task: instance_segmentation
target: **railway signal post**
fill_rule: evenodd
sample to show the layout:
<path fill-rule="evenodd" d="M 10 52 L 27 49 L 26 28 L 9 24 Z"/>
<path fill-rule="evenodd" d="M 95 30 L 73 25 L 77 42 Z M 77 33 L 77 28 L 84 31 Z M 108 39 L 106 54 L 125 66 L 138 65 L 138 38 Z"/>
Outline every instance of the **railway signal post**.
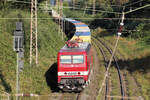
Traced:
<path fill-rule="evenodd" d="M 16 74 L 16 94 L 20 93 L 19 92 L 19 70 L 22 70 L 23 66 L 23 60 L 20 59 L 23 58 L 24 50 L 23 49 L 24 45 L 23 47 L 24 41 L 24 33 L 22 27 L 22 22 L 17 22 L 16 25 L 16 31 L 15 29 L 14 34 L 13 39 L 14 37 L 13 44 L 14 44 L 13 47 L 14 50 L 17 54 L 17 59 Z M 20 97 L 16 96 L 16 100 L 19 100 L 19 98 Z"/>

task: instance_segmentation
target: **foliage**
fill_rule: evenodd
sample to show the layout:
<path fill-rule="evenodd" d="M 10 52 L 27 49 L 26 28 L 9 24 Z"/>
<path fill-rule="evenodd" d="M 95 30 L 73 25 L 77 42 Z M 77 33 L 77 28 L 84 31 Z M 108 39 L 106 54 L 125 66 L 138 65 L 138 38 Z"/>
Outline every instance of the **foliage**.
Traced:
<path fill-rule="evenodd" d="M 84 11 L 76 10 L 73 11 L 69 9 L 64 9 L 63 12 L 65 16 L 66 14 L 66 17 L 71 18 L 73 18 L 81 21 L 82 19 L 82 22 L 86 22 L 84 23 L 90 24 L 90 22 L 94 19 L 90 19 L 92 18 L 93 16 L 86 13 Z M 91 18 L 89 19 L 87 18 Z"/>
<path fill-rule="evenodd" d="M 9 1 L 5 0 L 1 0 L 0 3 L 0 9 L 16 8 L 25 9 L 26 9 L 30 10 L 31 4 L 31 0 L 22 0 L 18 1 L 12 0 Z M 38 6 L 39 4 L 40 3 L 44 1 L 47 1 L 45 0 L 37 0 Z"/>
<path fill-rule="evenodd" d="M 143 23 L 139 24 L 136 28 L 137 31 L 132 33 L 131 36 L 133 38 L 143 40 L 146 42 L 150 42 L 150 33 L 149 35 L 150 29 L 150 23 Z"/>
<path fill-rule="evenodd" d="M 16 21 L 19 21 L 18 14 L 22 15 L 22 20 L 24 24 L 25 38 L 25 53 L 24 64 L 24 68 L 22 72 L 20 72 L 20 92 L 23 93 L 31 93 L 44 94 L 51 93 L 51 91 L 47 85 L 45 74 L 56 59 L 57 53 L 60 48 L 64 45 L 64 42 L 58 34 L 58 25 L 52 21 L 51 17 L 49 15 L 42 12 L 38 12 L 38 35 L 39 59 L 39 63 L 36 67 L 34 63 L 33 63 L 32 67 L 29 63 L 29 54 L 30 34 L 30 20 L 25 18 L 30 18 L 30 14 L 28 11 L 22 10 L 12 9 L 10 10 L 0 11 L 1 14 L 0 17 L 7 18 L 17 18 L 15 19 L 0 19 L 0 48 L 1 46 L 0 53 L 0 84 L 0 91 L 4 91 L 12 94 L 16 93 L 16 54 L 13 50 L 13 36 L 12 34 L 15 29 L 15 25 Z M 41 19 L 41 18 L 45 18 L 46 19 Z M 53 59 L 55 60 L 53 62 L 52 58 Z M 7 12 L 8 14 L 5 13 Z"/>
<path fill-rule="evenodd" d="M 30 18 L 30 4 L 26 3 L 13 2 L 6 2 L 6 0 L 0 0 L 0 18 L 14 18 L 18 17 L 18 13 L 22 15 L 22 21 L 24 22 L 25 38 L 25 67 L 23 72 L 21 72 L 20 80 L 20 84 L 22 84 L 21 88 L 21 92 L 29 92 L 41 94 L 47 93 L 51 92 L 46 83 L 44 75 L 45 73 L 54 62 L 50 60 L 53 56 L 55 58 L 59 49 L 64 45 L 64 41 L 60 39 L 60 36 L 58 36 L 58 27 L 51 19 L 49 15 L 42 12 L 38 12 L 38 32 L 39 62 L 39 66 L 37 67 L 33 66 L 31 67 L 28 62 L 29 62 L 29 49 L 30 25 L 30 20 L 25 18 Z M 119 6 L 114 7 L 111 5 L 128 5 L 131 3 L 135 2 L 135 0 L 96 0 L 96 10 L 102 10 L 96 13 L 94 16 L 90 14 L 92 14 L 93 0 L 76 0 L 76 4 L 81 1 L 80 9 L 69 9 L 65 8 L 63 12 L 67 17 L 75 18 L 84 22 L 90 26 L 90 28 L 97 30 L 92 31 L 99 36 L 103 36 L 98 33 L 103 33 L 107 35 L 107 29 L 116 29 L 119 25 L 119 20 L 112 20 L 98 19 L 101 18 L 120 18 L 120 16 L 116 14 L 107 12 L 121 12 L 122 8 Z M 16 55 L 14 51 L 13 53 L 12 46 L 12 40 L 13 42 L 12 33 L 15 28 L 15 23 L 19 19 L 0 20 L 0 47 L 3 49 L 0 49 L 0 83 L 4 83 L 6 85 L 0 84 L 0 90 L 5 91 L 9 93 L 15 93 L 15 79 L 16 71 L 15 73 L 16 67 Z M 125 20 L 125 25 L 124 30 L 136 30 L 136 32 L 132 32 L 129 36 L 133 39 L 141 40 L 136 45 L 132 45 L 133 41 L 126 41 L 121 43 L 119 47 L 123 49 L 122 51 L 127 57 L 129 59 L 134 59 L 140 57 L 136 54 L 143 55 L 143 51 L 149 52 L 150 34 L 150 23 L 145 21 L 140 21 L 128 20 L 130 21 Z M 125 16 L 127 18 L 145 18 L 149 19 L 150 14 L 149 13 L 149 8 L 144 8 L 146 9 L 139 10 L 133 13 L 131 13 Z M 149 94 L 148 80 L 144 83 L 146 87 L 142 86 L 143 95 Z M 134 65 L 130 67 L 136 66 L 133 68 L 140 68 L 136 65 L 142 60 L 130 61 Z M 149 56 L 147 62 L 142 61 L 139 65 L 144 66 L 145 62 L 148 66 L 149 64 L 148 62 Z M 149 3 L 150 0 L 142 1 L 142 6 Z M 142 85 L 142 79 L 148 79 L 148 76 L 144 76 L 145 77 L 138 80 Z M 132 5 L 133 8 L 138 8 L 141 4 Z M 92 7 L 87 11 L 83 11 L 87 6 Z M 130 6 L 126 7 L 125 11 L 130 11 Z M 137 71 L 138 74 L 135 73 L 136 77 L 141 76 Z M 32 0 L 22 0 L 26 2 L 30 2 Z M 13 8 L 20 8 L 23 10 L 18 10 Z M 38 2 L 40 3 L 45 0 L 39 0 Z M 115 40 L 110 37 L 109 40 Z M 68 6 L 65 2 L 64 6 Z M 129 45 L 125 45 L 126 42 Z M 112 33 L 112 31 L 109 32 Z"/>

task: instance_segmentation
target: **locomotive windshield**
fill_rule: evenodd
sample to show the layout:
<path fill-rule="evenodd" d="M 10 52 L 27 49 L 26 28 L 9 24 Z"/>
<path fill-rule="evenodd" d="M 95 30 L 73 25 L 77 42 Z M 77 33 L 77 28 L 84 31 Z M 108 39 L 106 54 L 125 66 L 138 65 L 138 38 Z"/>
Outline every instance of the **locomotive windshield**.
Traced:
<path fill-rule="evenodd" d="M 71 64 L 72 60 L 71 62 L 71 55 L 62 55 L 60 58 L 60 62 L 63 64 Z"/>
<path fill-rule="evenodd" d="M 84 61 L 83 55 L 73 55 L 73 63 L 75 64 L 79 63 L 83 63 Z"/>
<path fill-rule="evenodd" d="M 60 63 L 65 64 L 79 64 L 84 63 L 84 56 L 82 55 L 61 55 L 60 59 Z"/>

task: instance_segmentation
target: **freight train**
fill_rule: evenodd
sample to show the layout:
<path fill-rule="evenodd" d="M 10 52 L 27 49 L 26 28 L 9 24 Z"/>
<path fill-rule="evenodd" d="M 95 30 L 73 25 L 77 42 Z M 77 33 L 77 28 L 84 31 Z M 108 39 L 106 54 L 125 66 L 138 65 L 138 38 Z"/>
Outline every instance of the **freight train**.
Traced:
<path fill-rule="evenodd" d="M 71 39 L 67 41 L 64 47 L 60 49 L 57 56 L 58 74 L 58 87 L 63 90 L 66 91 L 80 91 L 84 89 L 89 83 L 90 80 L 92 67 L 93 63 L 93 59 L 91 45 L 91 33 L 89 27 L 85 24 L 79 21 L 73 20 L 68 18 L 64 18 L 60 17 L 53 9 L 52 13 L 52 17 L 53 15 L 54 19 L 61 19 L 61 21 L 65 20 L 65 22 L 70 23 L 67 27 L 72 27 L 72 24 L 75 29 L 74 34 Z"/>

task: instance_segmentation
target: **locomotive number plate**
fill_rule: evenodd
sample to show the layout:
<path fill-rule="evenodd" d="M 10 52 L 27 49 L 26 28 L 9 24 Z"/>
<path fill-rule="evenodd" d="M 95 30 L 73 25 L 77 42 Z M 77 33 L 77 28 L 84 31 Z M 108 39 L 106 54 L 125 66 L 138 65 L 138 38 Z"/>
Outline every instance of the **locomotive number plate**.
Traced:
<path fill-rule="evenodd" d="M 67 72 L 67 75 L 78 75 L 78 73 L 76 72 Z"/>

